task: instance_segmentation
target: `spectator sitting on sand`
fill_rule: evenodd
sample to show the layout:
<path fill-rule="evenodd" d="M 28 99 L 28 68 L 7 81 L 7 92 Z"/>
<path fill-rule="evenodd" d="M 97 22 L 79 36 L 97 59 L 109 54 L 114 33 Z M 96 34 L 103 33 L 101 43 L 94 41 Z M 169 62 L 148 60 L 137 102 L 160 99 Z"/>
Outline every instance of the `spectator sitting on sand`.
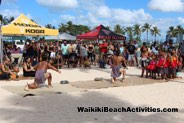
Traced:
<path fill-rule="evenodd" d="M 28 57 L 26 57 L 23 64 L 23 76 L 26 77 L 34 77 L 35 75 L 35 71 L 33 67 L 32 68 L 31 59 Z"/>
<path fill-rule="evenodd" d="M 91 67 L 90 63 L 91 65 L 89 58 L 88 60 L 87 56 L 84 57 L 84 64 L 83 65 L 86 69 L 87 67 L 91 68 Z"/>
<path fill-rule="evenodd" d="M 0 80 L 6 80 L 10 79 L 10 76 L 13 75 L 13 71 L 12 70 L 11 71 L 9 67 L 10 63 L 10 59 L 6 58 L 5 58 L 3 63 L 1 64 L 0 65 Z"/>

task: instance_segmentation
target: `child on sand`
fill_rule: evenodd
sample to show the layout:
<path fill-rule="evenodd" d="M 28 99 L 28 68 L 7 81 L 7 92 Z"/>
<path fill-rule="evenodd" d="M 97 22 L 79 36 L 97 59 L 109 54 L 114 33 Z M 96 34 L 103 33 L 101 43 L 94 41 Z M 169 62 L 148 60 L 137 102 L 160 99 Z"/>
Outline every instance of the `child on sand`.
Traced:
<path fill-rule="evenodd" d="M 156 59 L 157 61 L 156 56 L 154 53 L 152 56 L 152 59 L 149 64 L 147 68 L 146 75 L 146 79 L 148 77 L 148 73 L 150 73 L 151 77 L 151 78 L 155 78 L 156 80 Z"/>
<path fill-rule="evenodd" d="M 84 58 L 83 66 L 86 68 L 89 67 L 87 68 L 91 68 L 91 64 L 90 61 L 86 55 Z"/>

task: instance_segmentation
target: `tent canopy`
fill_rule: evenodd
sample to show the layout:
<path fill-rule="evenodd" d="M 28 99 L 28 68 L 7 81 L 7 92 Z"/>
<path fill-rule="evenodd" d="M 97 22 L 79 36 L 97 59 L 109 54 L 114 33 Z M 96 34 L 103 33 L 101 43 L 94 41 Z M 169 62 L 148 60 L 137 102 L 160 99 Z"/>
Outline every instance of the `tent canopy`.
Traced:
<path fill-rule="evenodd" d="M 94 40 L 100 39 L 101 40 L 105 39 L 110 40 L 126 40 L 126 37 L 115 33 L 112 31 L 111 31 L 107 28 L 102 25 L 100 25 L 91 31 L 84 34 L 82 34 L 78 36 L 77 35 L 77 39 L 81 39 Z"/>
<path fill-rule="evenodd" d="M 32 21 L 27 17 L 23 14 L 20 15 L 20 16 L 13 21 L 8 25 L 2 26 L 2 35 L 16 35 L 33 36 L 40 36 L 51 35 L 55 35 L 55 36 L 59 34 L 58 30 L 52 29 L 50 29 L 43 27 Z"/>
<path fill-rule="evenodd" d="M 65 40 L 72 40 L 72 41 L 76 40 L 76 36 L 71 35 L 67 33 L 62 33 L 57 36 L 59 37 L 55 36 L 48 36 L 44 38 L 48 40 L 54 39 Z"/>

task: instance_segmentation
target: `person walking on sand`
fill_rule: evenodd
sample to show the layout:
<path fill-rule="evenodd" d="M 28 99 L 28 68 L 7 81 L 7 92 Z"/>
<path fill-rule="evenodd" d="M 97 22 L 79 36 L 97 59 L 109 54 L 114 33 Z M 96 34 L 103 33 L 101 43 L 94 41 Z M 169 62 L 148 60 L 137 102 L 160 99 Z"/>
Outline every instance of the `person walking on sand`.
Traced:
<path fill-rule="evenodd" d="M 122 82 L 125 78 L 125 72 L 126 72 L 124 68 L 126 68 L 126 62 L 125 58 L 121 56 L 119 49 L 114 55 L 113 57 L 112 55 L 112 63 L 111 67 L 112 67 L 111 75 L 112 79 L 112 83 L 115 83 L 116 79 L 116 78 L 121 76 L 122 73 L 123 77 Z"/>
<path fill-rule="evenodd" d="M 30 89 L 37 89 L 37 88 L 42 86 L 40 85 L 44 85 L 45 84 L 45 80 L 48 79 L 48 87 L 52 87 L 51 81 L 52 83 L 52 77 L 51 73 L 47 73 L 47 69 L 51 69 L 59 73 L 61 73 L 61 71 L 57 69 L 45 60 L 47 60 L 46 56 L 45 58 L 44 56 L 42 59 L 42 62 L 41 62 L 33 68 L 37 69 L 36 70 L 35 79 L 34 78 L 34 83 L 28 84 L 28 82 L 24 89 L 26 91 L 28 91 Z"/>

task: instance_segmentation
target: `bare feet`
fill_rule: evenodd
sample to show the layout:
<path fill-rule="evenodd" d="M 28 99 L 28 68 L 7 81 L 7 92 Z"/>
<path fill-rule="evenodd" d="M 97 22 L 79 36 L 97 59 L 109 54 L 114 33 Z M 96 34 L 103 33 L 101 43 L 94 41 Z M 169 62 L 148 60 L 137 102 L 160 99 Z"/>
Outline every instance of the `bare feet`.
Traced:
<path fill-rule="evenodd" d="M 52 85 L 48 85 L 48 88 L 53 88 L 53 86 Z"/>
<path fill-rule="evenodd" d="M 122 78 L 121 82 L 124 82 L 124 79 L 126 78 Z"/>
<path fill-rule="evenodd" d="M 112 84 L 116 83 L 115 82 L 114 78 L 111 79 Z"/>
<path fill-rule="evenodd" d="M 29 91 L 29 90 L 28 83 L 27 86 L 26 84 L 24 89 L 25 91 Z"/>

